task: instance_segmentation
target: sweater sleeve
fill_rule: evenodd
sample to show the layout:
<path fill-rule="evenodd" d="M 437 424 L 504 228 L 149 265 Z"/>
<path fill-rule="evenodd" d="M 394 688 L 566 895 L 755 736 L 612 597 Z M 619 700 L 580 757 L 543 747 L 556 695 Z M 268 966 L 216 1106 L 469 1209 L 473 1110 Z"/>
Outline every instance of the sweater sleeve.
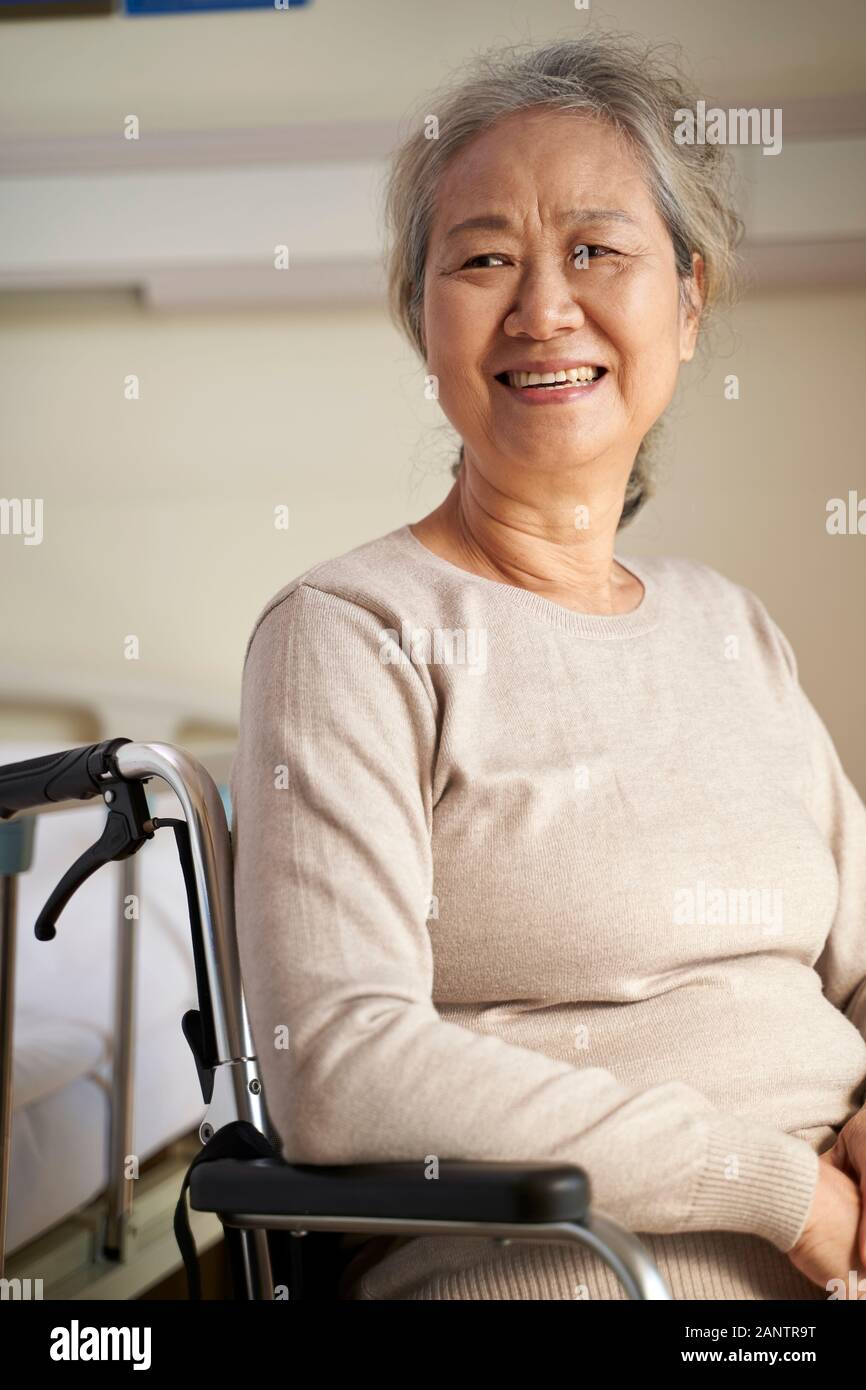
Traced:
<path fill-rule="evenodd" d="M 320 1165 L 417 1160 L 421 1176 L 426 1159 L 571 1162 L 587 1171 L 593 1205 L 634 1232 L 722 1230 L 759 1234 L 786 1252 L 805 1224 L 818 1178 L 818 1154 L 799 1137 L 716 1109 L 702 1093 L 675 1080 L 634 1091 L 604 1068 L 575 1065 L 440 1018 L 433 1001 L 433 954 L 427 918 L 433 886 L 432 830 L 439 721 L 434 692 L 424 663 L 383 661 L 383 631 L 400 625 L 345 598 L 302 583 L 267 611 L 249 641 L 243 679 L 240 739 L 231 779 L 238 937 L 245 991 L 270 1114 L 288 1160 Z"/>
<path fill-rule="evenodd" d="M 773 623 L 785 659 L 807 749 L 811 778 L 809 797 L 810 812 L 832 854 L 838 875 L 838 896 L 833 922 L 823 949 L 815 965 L 827 998 L 849 1019 L 866 1039 L 866 806 L 844 770 L 830 733 L 799 683 L 796 658 L 787 636 Z"/>

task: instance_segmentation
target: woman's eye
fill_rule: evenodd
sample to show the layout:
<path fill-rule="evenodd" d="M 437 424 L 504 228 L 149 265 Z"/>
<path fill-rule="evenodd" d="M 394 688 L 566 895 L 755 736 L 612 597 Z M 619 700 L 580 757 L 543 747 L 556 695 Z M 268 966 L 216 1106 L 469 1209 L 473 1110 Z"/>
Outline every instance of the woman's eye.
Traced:
<path fill-rule="evenodd" d="M 617 256 L 618 252 L 611 248 L 595 244 L 591 245 L 581 244 L 573 249 L 572 258 L 576 264 L 584 263 L 589 260 L 604 257 Z M 489 268 L 491 263 L 504 264 L 507 258 L 501 253 L 480 253 L 464 263 L 461 269 L 482 268 Z"/>
<path fill-rule="evenodd" d="M 462 268 L 474 268 L 477 262 L 495 260 L 502 261 L 504 258 L 500 253 L 481 253 L 466 262 Z"/>
<path fill-rule="evenodd" d="M 592 256 L 591 252 L 596 252 L 603 256 L 617 255 L 618 253 L 613 249 L 598 245 L 588 245 L 583 244 L 576 246 L 573 252 L 573 258 L 577 261 L 596 258 Z"/>

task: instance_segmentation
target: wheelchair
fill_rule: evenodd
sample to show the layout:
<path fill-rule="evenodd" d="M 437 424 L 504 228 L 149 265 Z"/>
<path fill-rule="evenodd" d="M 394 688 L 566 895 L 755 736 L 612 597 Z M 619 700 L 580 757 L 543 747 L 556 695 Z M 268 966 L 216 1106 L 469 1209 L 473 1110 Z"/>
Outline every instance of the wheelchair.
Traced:
<path fill-rule="evenodd" d="M 184 1179 L 175 1215 L 175 1233 L 187 1273 L 190 1298 L 201 1298 L 197 1259 L 186 1212 L 186 1188 L 192 1210 L 215 1214 L 222 1225 L 234 1299 L 335 1302 L 341 1298 L 341 1279 L 357 1248 L 346 1248 L 345 1237 L 447 1235 L 571 1243 L 589 1247 L 614 1271 L 630 1299 L 671 1299 L 663 1278 L 636 1236 L 591 1206 L 589 1177 L 580 1167 L 558 1163 L 440 1160 L 438 1180 L 426 1180 L 420 1163 L 404 1162 L 323 1166 L 286 1162 L 268 1113 L 243 991 L 235 931 L 231 835 L 221 792 L 205 767 L 177 745 L 115 738 L 0 767 L 0 832 L 22 847 L 17 859 L 7 846 L 0 863 L 0 1214 L 0 1274 L 2 1269 L 10 1141 L 15 875 L 30 865 L 24 842 L 28 815 L 101 796 L 109 812 L 101 838 L 72 865 L 50 896 L 34 926 L 38 939 L 53 939 L 57 918 L 79 885 L 106 862 L 133 857 L 162 827 L 173 829 L 185 883 L 199 1007 L 184 1014 L 180 1024 L 193 1056 L 205 1108 L 198 1134 L 202 1144 Z M 159 777 L 177 794 L 184 820 L 152 817 L 143 784 Z"/>

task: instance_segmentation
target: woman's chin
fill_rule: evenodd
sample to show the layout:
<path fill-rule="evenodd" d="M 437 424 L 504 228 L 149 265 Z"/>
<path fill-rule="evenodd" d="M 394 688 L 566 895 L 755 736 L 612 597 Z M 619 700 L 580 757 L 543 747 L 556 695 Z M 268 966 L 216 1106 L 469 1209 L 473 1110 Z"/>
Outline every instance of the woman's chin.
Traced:
<path fill-rule="evenodd" d="M 497 441 L 495 433 L 493 439 L 495 456 L 515 459 L 522 468 L 536 464 L 540 467 L 549 466 L 554 459 L 558 465 L 578 466 L 596 459 L 602 454 L 616 447 L 616 435 L 605 431 L 590 430 L 573 421 L 558 427 L 511 429 Z"/>

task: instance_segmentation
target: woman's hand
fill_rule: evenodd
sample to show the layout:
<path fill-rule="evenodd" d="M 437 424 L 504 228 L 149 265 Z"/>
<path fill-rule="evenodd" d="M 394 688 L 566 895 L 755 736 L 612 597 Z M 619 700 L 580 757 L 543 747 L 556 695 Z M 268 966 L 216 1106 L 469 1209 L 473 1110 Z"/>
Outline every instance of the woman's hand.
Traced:
<path fill-rule="evenodd" d="M 859 1262 L 866 1267 L 866 1107 L 863 1107 L 850 1118 L 841 1130 L 833 1148 L 822 1157 L 849 1176 L 859 1188 L 863 1205 L 859 1233 Z"/>
<path fill-rule="evenodd" d="M 854 1297 L 866 1298 L 866 1264 L 858 1250 L 858 1239 L 862 1232 L 862 1204 L 860 1187 L 848 1171 L 841 1166 L 835 1149 L 819 1155 L 819 1177 L 812 1203 L 802 1234 L 796 1244 L 787 1254 L 794 1266 L 816 1285 L 825 1289 L 831 1280 L 842 1280 L 845 1288 L 845 1298 L 849 1297 L 851 1271 L 855 1271 L 857 1292 Z"/>

